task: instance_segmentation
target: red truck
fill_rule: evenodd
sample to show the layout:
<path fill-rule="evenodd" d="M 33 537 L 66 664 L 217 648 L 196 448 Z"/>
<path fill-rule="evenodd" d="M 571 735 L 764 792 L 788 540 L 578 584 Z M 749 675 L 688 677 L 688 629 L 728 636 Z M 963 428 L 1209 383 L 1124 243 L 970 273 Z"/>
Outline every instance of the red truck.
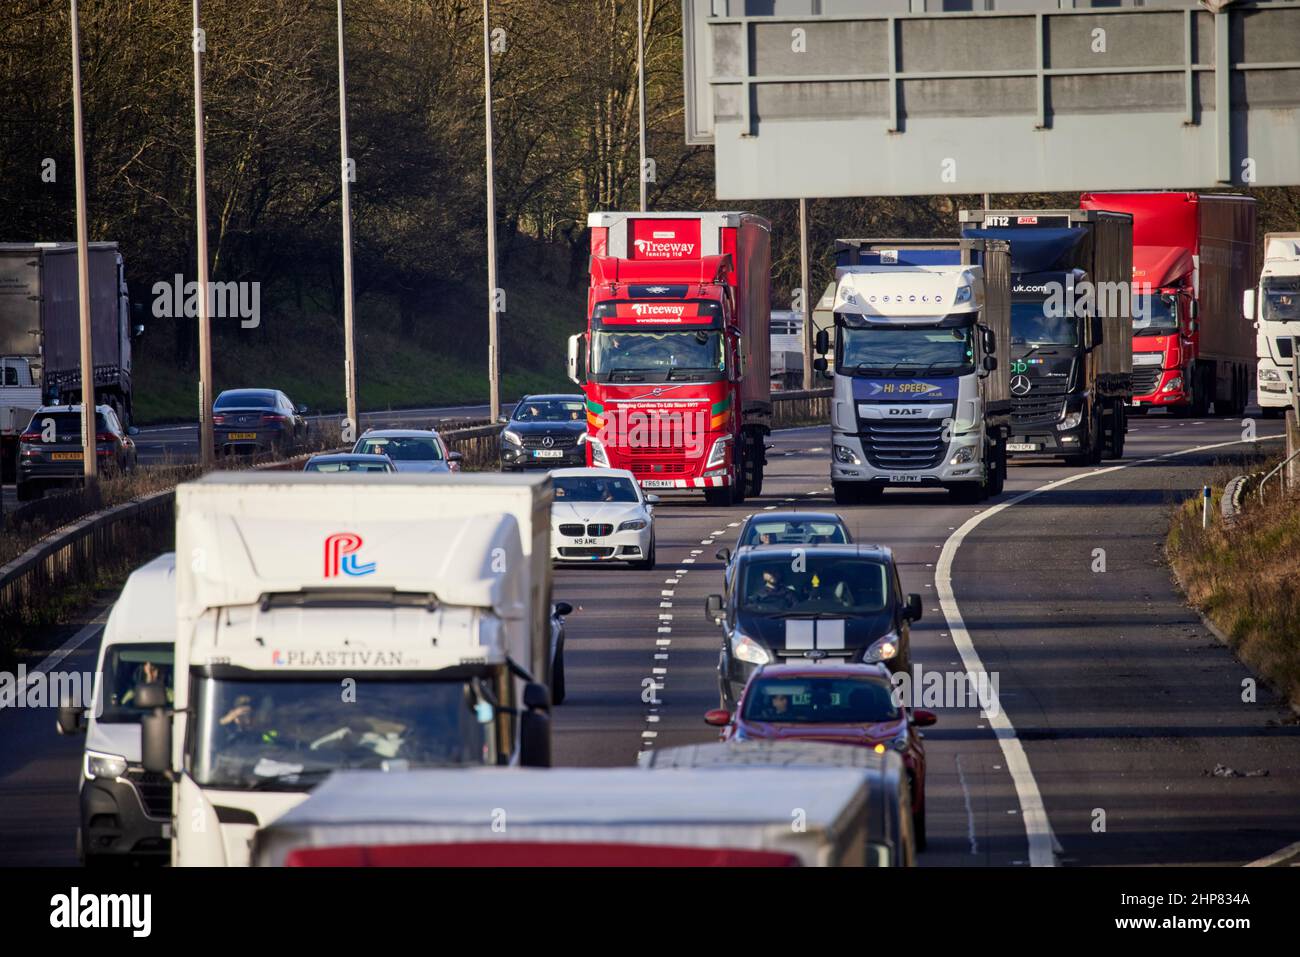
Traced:
<path fill-rule="evenodd" d="M 702 489 L 710 505 L 730 505 L 762 492 L 765 442 L 771 423 L 769 356 L 770 282 L 770 223 L 756 215 L 732 212 L 618 213 L 590 213 L 591 253 L 587 332 L 569 339 L 569 376 L 583 387 L 587 401 L 587 445 L 589 465 L 629 470 L 646 489 Z M 585 364 L 579 363 L 585 341 Z"/>
<path fill-rule="evenodd" d="M 1244 411 L 1255 377 L 1254 329 L 1237 315 L 1243 292 L 1254 283 L 1256 200 L 1247 196 L 1183 192 L 1083 193 L 1081 208 L 1129 213 L 1133 216 L 1133 409 L 1168 408 L 1172 415 L 1204 416 L 1213 402 L 1215 413 L 1237 415 Z"/>

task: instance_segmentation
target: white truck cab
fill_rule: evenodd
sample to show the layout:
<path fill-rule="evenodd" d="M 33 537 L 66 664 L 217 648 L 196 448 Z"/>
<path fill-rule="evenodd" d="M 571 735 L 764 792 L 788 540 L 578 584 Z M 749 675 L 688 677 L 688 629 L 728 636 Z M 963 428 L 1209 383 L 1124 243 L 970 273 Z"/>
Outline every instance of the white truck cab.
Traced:
<path fill-rule="evenodd" d="M 60 708 L 58 722 L 60 734 L 85 732 L 86 744 L 79 780 L 80 822 L 77 834 L 78 857 L 87 865 L 114 860 L 137 859 L 166 859 L 171 821 L 171 784 L 160 774 L 149 772 L 142 765 L 140 720 L 146 712 L 136 701 L 138 683 L 160 683 L 171 696 L 175 635 L 175 553 L 165 553 L 131 574 L 107 620 L 99 652 L 90 711 L 71 705 Z"/>
<path fill-rule="evenodd" d="M 1292 402 L 1293 378 L 1293 337 L 1300 337 L 1300 232 L 1266 233 L 1264 243 L 1264 261 L 1257 289 L 1247 289 L 1243 296 L 1243 313 L 1246 320 L 1254 322 L 1257 332 L 1257 401 L 1265 417 L 1279 417 Z"/>
<path fill-rule="evenodd" d="M 174 780 L 174 865 L 247 865 L 252 834 L 297 804 L 334 770 L 360 768 L 394 773 L 416 768 L 549 763 L 549 699 L 541 679 L 553 665 L 543 657 L 551 641 L 548 546 L 523 552 L 519 515 L 548 511 L 550 488 L 547 476 L 367 475 L 344 478 L 308 473 L 216 473 L 177 488 L 176 692 L 170 709 L 153 693 L 147 697 L 156 710 L 144 721 L 144 766 L 166 771 Z"/>

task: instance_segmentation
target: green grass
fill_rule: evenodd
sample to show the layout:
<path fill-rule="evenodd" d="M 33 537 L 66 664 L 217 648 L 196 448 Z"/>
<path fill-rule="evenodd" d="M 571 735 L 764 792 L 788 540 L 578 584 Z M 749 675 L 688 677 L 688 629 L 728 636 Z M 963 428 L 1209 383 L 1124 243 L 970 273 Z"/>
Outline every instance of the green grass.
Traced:
<path fill-rule="evenodd" d="M 358 300 L 356 313 L 358 402 L 363 411 L 487 402 L 486 347 L 466 356 L 436 343 L 447 342 L 457 346 L 455 329 L 481 329 L 486 326 L 486 304 L 479 310 L 470 291 L 440 297 L 437 316 L 418 316 L 419 328 L 448 330 L 439 335 L 424 333 L 412 341 L 400 336 L 395 304 L 389 296 L 367 296 Z M 314 411 L 337 412 L 345 407 L 341 322 L 318 302 L 268 307 L 264 293 L 263 318 L 274 327 L 246 332 L 228 326 L 213 335 L 214 395 L 227 387 L 274 386 Z M 575 390 L 564 371 L 565 339 L 582 328 L 586 291 L 571 292 L 545 281 L 526 277 L 511 284 L 506 313 L 501 317 L 503 401 L 532 392 Z M 139 424 L 197 419 L 197 371 L 177 367 L 170 353 L 170 330 L 160 328 L 138 353 L 135 364 L 135 419 Z"/>

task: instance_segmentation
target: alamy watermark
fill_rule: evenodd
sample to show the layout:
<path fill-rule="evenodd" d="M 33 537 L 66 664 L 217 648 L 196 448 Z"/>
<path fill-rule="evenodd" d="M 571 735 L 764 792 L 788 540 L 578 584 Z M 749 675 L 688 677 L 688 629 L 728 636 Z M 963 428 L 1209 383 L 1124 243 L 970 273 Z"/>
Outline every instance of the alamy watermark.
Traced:
<path fill-rule="evenodd" d="M 260 282 L 209 281 L 207 300 L 209 317 L 215 319 L 239 319 L 241 327 L 247 329 L 257 328 L 260 324 Z M 178 273 L 171 282 L 160 280 L 151 288 L 154 296 L 152 311 L 154 318 L 196 318 L 199 313 L 200 294 L 198 281 L 185 281 L 183 275 Z"/>

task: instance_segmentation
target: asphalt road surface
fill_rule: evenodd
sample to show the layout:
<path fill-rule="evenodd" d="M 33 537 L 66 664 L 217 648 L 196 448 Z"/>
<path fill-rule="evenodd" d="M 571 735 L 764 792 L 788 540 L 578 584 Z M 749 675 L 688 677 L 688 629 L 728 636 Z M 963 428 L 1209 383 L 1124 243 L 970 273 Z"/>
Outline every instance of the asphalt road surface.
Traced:
<path fill-rule="evenodd" d="M 839 510 L 859 541 L 888 543 L 897 553 L 905 590 L 923 594 L 924 618 L 912 630 L 913 667 L 945 673 L 984 669 L 997 679 L 999 708 L 938 707 L 939 723 L 927 732 L 929 849 L 919 857 L 923 865 L 1241 864 L 1264 858 L 1300 841 L 1300 728 L 1282 702 L 1261 686 L 1253 703 L 1241 700 L 1246 672 L 1181 601 L 1160 555 L 1170 505 L 1194 493 L 1212 473 L 1256 449 L 1242 443 L 1238 419 L 1186 420 L 1149 416 L 1133 421 L 1124 460 L 1087 470 L 1048 463 L 1013 465 L 1004 495 L 977 506 L 952 506 L 943 492 L 909 489 L 888 492 L 880 504 L 835 508 L 828 490 L 829 431 L 823 427 L 777 433 L 764 496 L 731 509 L 711 508 L 699 496 L 665 496 L 656 518 L 658 567 L 651 571 L 584 565 L 557 570 L 554 597 L 573 603 L 566 649 L 567 702 L 556 709 L 555 763 L 570 765 L 630 765 L 641 750 L 715 739 L 701 715 L 718 702 L 715 673 L 721 634 L 704 616 L 705 596 L 722 590 L 718 547 L 733 544 L 737 525 L 749 511 L 796 506 Z M 53 710 L 0 711 L 0 864 L 71 864 L 80 740 L 56 737 Z M 92 669 L 98 629 L 75 622 L 46 644 L 83 639 L 61 669 Z"/>

